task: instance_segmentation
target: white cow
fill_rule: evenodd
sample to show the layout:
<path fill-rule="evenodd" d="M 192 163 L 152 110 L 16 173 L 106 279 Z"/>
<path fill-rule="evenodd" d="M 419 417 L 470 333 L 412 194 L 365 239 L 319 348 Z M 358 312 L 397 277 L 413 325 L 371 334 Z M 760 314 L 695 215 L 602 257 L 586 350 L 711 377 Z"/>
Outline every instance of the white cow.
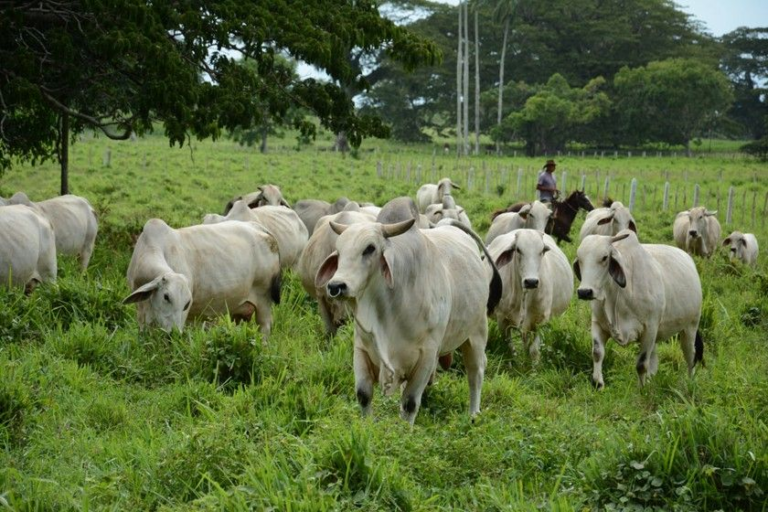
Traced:
<path fill-rule="evenodd" d="M 602 367 L 606 342 L 610 336 L 622 346 L 637 340 L 641 345 L 636 367 L 641 385 L 645 383 L 646 376 L 655 374 L 658 367 L 656 343 L 679 333 L 679 340 L 689 372 L 693 373 L 696 362 L 703 361 L 703 342 L 698 329 L 702 303 L 702 291 L 698 273 L 691 257 L 680 249 L 666 245 L 640 244 L 635 233 L 630 230 L 625 230 L 614 236 L 590 235 L 581 242 L 574 265 L 574 272 L 581 282 L 578 292 L 579 299 L 592 301 L 591 331 L 593 342 L 593 381 L 599 389 L 604 386 Z"/>
<path fill-rule="evenodd" d="M 536 230 L 521 229 L 496 237 L 488 249 L 501 275 L 503 286 L 502 298 L 495 312 L 495 316 L 500 328 L 506 336 L 511 328 L 520 329 L 524 347 L 534 361 L 538 360 L 541 341 L 537 329 L 552 318 L 561 314 L 568 308 L 573 291 L 573 273 L 569 262 L 552 237 Z"/>
<path fill-rule="evenodd" d="M 228 313 L 235 318 L 248 320 L 255 315 L 265 341 L 270 333 L 272 320 L 271 303 L 279 303 L 281 275 L 278 247 L 275 238 L 255 223 L 235 221 L 173 229 L 160 219 L 151 219 L 145 225 L 142 233 L 137 241 L 127 273 L 128 284 L 132 292 L 123 303 L 137 303 L 139 327 L 157 325 L 164 330 L 183 329 L 187 318 L 208 318 Z"/>
<path fill-rule="evenodd" d="M 238 196 L 229 201 L 225 207 L 224 215 L 227 215 L 236 201 L 241 200 L 245 202 L 249 208 L 256 208 L 269 205 L 276 206 L 284 206 L 290 208 L 290 204 L 285 200 L 279 188 L 275 185 L 267 184 L 257 188 L 257 191 L 244 195 Z"/>
<path fill-rule="evenodd" d="M 294 210 L 281 206 L 273 206 L 269 205 L 251 209 L 244 201 L 235 201 L 230 211 L 225 217 L 214 214 L 207 214 L 202 221 L 205 225 L 230 220 L 250 222 L 255 222 L 263 226 L 277 241 L 279 249 L 281 266 L 284 269 L 296 267 L 302 252 L 309 238 L 306 227 Z"/>
<path fill-rule="evenodd" d="M 319 288 L 315 286 L 315 278 L 320 267 L 329 255 L 335 251 L 337 235 L 330 226 L 331 221 L 341 225 L 348 225 L 366 222 L 371 223 L 375 221 L 376 217 L 367 212 L 359 211 L 344 211 L 336 214 L 322 217 L 319 221 L 302 254 L 297 270 L 300 276 L 303 288 L 313 298 L 317 299 L 319 312 L 324 323 L 326 332 L 333 336 L 349 314 L 349 309 L 347 304 L 341 301 L 332 301 L 328 299 L 324 286 Z"/>
<path fill-rule="evenodd" d="M 472 227 L 471 222 L 466 213 L 464 208 L 457 206 L 452 196 L 446 194 L 443 198 L 442 204 L 430 204 L 423 215 L 433 224 L 436 224 L 444 219 L 455 219 L 471 229 Z"/>
<path fill-rule="evenodd" d="M 621 202 L 615 201 L 608 207 L 597 208 L 588 213 L 580 231 L 580 242 L 590 235 L 595 235 L 612 236 L 625 229 L 629 229 L 637 233 L 637 229 L 635 221 L 628 208 L 624 206 Z"/>
<path fill-rule="evenodd" d="M 496 237 L 522 228 L 533 229 L 544 232 L 552 212 L 546 204 L 537 200 L 525 205 L 517 212 L 502 213 L 495 218 L 490 227 L 485 240 L 486 245 L 490 245 Z"/>
<path fill-rule="evenodd" d="M 358 401 L 364 414 L 370 414 L 373 383 L 377 378 L 384 393 L 389 394 L 404 384 L 400 415 L 413 425 L 421 402 L 422 393 L 436 369 L 438 357 L 446 355 L 461 347 L 470 387 L 470 414 L 474 416 L 480 409 L 480 396 L 486 361 L 484 350 L 487 340 L 487 312 L 491 313 L 501 294 L 499 277 L 496 271 L 489 287 L 485 269 L 492 261 L 486 252 L 487 262 L 482 261 L 477 245 L 482 246 L 481 240 L 467 235 L 472 232 L 458 223 L 425 231 L 414 227 L 415 218 L 391 224 L 359 223 L 348 226 L 331 223 L 332 229 L 340 234 L 336 244 L 337 251 L 329 256 L 318 270 L 316 287 L 325 286 L 330 297 L 348 300 L 353 308 L 355 320 L 354 345 L 354 369 Z M 395 200 L 384 207 L 378 219 L 412 215 L 409 206 Z M 392 202 L 401 212 L 391 212 Z"/>
<path fill-rule="evenodd" d="M 720 243 L 721 233 L 721 225 L 715 216 L 718 211 L 707 211 L 705 207 L 701 206 L 677 214 L 673 227 L 673 234 L 676 245 L 690 254 L 706 257 L 712 256 Z"/>
<path fill-rule="evenodd" d="M 344 210 L 351 201 L 347 197 L 342 197 L 332 204 L 322 200 L 310 199 L 306 199 L 298 201 L 293 208 L 302 220 L 307 228 L 309 236 L 313 234 L 316 224 L 321 217 L 338 213 Z M 356 209 L 353 204 L 352 209 Z"/>
<path fill-rule="evenodd" d="M 78 259 L 82 270 L 87 269 L 94 247 L 98 229 L 98 223 L 96 215 L 90 204 L 85 198 L 73 195 L 65 195 L 34 203 L 22 192 L 18 192 L 9 199 L 9 204 L 20 204 L 35 208 L 50 221 L 55 233 L 56 247 L 57 254 L 75 255 Z"/>
<path fill-rule="evenodd" d="M 738 259 L 743 263 L 752 266 L 756 265 L 759 249 L 757 240 L 754 234 L 748 233 L 745 234 L 738 231 L 733 231 L 723 242 L 723 246 L 729 247 L 729 257 L 731 261 Z"/>
<path fill-rule="evenodd" d="M 450 178 L 444 177 L 436 184 L 425 184 L 421 186 L 417 192 L 417 205 L 420 213 L 425 213 L 427 208 L 431 204 L 441 204 L 444 196 L 451 194 L 451 188 L 461 189 L 458 185 L 452 182 Z"/>
<path fill-rule="evenodd" d="M 56 246 L 54 232 L 50 221 L 36 210 L 24 205 L 11 205 L 0 208 L 0 285 L 24 286 L 28 294 L 38 283 L 55 281 L 57 274 Z"/>

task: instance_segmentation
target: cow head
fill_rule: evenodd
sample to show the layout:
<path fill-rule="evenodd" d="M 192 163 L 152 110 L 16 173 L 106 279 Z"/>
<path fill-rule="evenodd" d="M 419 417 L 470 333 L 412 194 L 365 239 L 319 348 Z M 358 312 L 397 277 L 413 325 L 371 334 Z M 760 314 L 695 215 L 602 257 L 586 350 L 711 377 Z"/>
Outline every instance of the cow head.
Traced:
<path fill-rule="evenodd" d="M 716 215 L 717 211 L 707 211 L 705 207 L 695 207 L 688 211 L 689 222 L 689 226 L 687 235 L 692 239 L 696 239 L 704 236 L 707 231 L 707 217 Z"/>
<path fill-rule="evenodd" d="M 168 332 L 176 328 L 182 331 L 191 305 L 192 296 L 188 281 L 184 275 L 173 272 L 168 272 L 143 285 L 135 290 L 123 300 L 124 304 L 136 303 L 148 301 L 143 307 L 143 323 L 147 325 L 155 325 Z"/>
<path fill-rule="evenodd" d="M 283 197 L 279 187 L 272 185 L 265 185 L 257 188 L 259 192 L 254 199 L 250 201 L 248 205 L 250 208 L 254 208 L 268 205 L 277 206 L 284 206 L 290 208 L 289 204 Z"/>
<path fill-rule="evenodd" d="M 628 209 L 622 203 L 617 201 L 612 203 L 610 207 L 607 215 L 600 219 L 597 223 L 599 225 L 611 224 L 611 233 L 615 235 L 624 230 L 627 229 L 637 233 L 637 229 L 634 219 Z"/>
<path fill-rule="evenodd" d="M 452 182 L 450 178 L 445 177 L 438 182 L 437 187 L 438 198 L 442 201 L 442 198 L 446 195 L 451 195 L 451 187 L 458 190 L 462 189 L 458 185 Z"/>
<path fill-rule="evenodd" d="M 533 289 L 538 288 L 540 280 L 539 275 L 542 260 L 550 248 L 544 239 L 544 234 L 539 231 L 528 229 L 519 229 L 503 237 L 507 246 L 504 250 L 496 259 L 496 266 L 500 269 L 514 260 L 516 261 L 515 269 L 522 289 Z"/>
<path fill-rule="evenodd" d="M 620 288 L 626 287 L 626 277 L 624 260 L 614 244 L 631 236 L 637 241 L 636 235 L 629 230 L 624 230 L 617 235 L 611 236 L 590 235 L 583 240 L 577 251 L 577 258 L 574 262 L 573 269 L 576 276 L 581 282 L 577 292 L 579 300 L 604 300 L 606 288 L 617 284 Z"/>
<path fill-rule="evenodd" d="M 387 239 L 405 233 L 414 225 L 414 218 L 393 224 L 367 223 L 344 225 L 331 221 L 330 226 L 339 236 L 336 242 L 336 251 L 326 258 L 317 273 L 315 283 L 317 288 L 325 287 L 328 295 L 332 298 L 356 298 L 367 288 L 369 284 L 380 276 L 388 288 L 394 288 L 393 263 L 393 255 Z"/>
<path fill-rule="evenodd" d="M 535 201 L 525 205 L 518 211 L 518 215 L 525 221 L 524 226 L 525 228 L 544 231 L 551 216 L 552 212 L 546 204 L 539 201 Z"/>
<path fill-rule="evenodd" d="M 734 231 L 724 240 L 722 245 L 729 248 L 729 258 L 732 262 L 735 259 L 744 259 L 744 252 L 747 246 L 747 242 L 742 232 Z"/>

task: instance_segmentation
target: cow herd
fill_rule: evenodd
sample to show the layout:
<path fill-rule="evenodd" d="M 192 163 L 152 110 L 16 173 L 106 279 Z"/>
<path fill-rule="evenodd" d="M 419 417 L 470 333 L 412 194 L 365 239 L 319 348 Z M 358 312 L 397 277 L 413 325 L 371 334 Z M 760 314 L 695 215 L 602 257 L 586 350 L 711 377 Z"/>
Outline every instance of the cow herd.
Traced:
<path fill-rule="evenodd" d="M 264 185 L 255 192 L 232 198 L 221 215 L 208 213 L 200 224 L 176 229 L 159 219 L 149 219 L 137 240 L 126 277 L 131 291 L 124 303 L 136 303 L 139 328 L 183 329 L 188 320 L 229 314 L 237 320 L 256 320 L 266 344 L 272 327 L 272 305 L 280 302 L 281 274 L 289 269 L 297 274 L 305 291 L 316 300 L 326 333 L 332 336 L 347 319 L 354 321 L 354 373 L 357 400 L 364 414 L 370 413 L 375 381 L 386 395 L 402 389 L 401 417 L 413 424 L 424 392 L 439 366 L 448 368 L 454 351 L 460 348 L 469 383 L 471 416 L 479 412 L 490 315 L 507 338 L 517 329 L 533 362 L 540 358 L 540 327 L 567 310 L 574 293 L 574 277 L 578 278 L 577 298 L 592 302 L 591 327 L 594 385 L 604 387 L 602 364 L 609 337 L 623 345 L 635 341 L 641 345 L 636 368 L 641 385 L 658 370 L 656 342 L 677 335 L 690 374 L 702 359 L 704 345 L 699 329 L 702 301 L 701 282 L 691 255 L 710 257 L 721 243 L 728 248 L 730 257 L 754 266 L 759 249 L 754 235 L 734 232 L 721 242 L 717 214 L 700 207 L 678 213 L 673 227 L 675 246 L 640 243 L 637 224 L 628 208 L 616 201 L 594 209 L 584 193 L 576 191 L 565 201 L 549 205 L 538 201 L 520 204 L 495 214 L 484 242 L 475 234 L 465 210 L 456 204 L 451 191 L 461 189 L 448 178 L 420 187 L 416 202 L 406 197 L 395 198 L 381 207 L 342 198 L 333 203 L 308 198 L 289 205 L 276 185 Z M 0 280 L 11 286 L 24 286 L 29 293 L 38 283 L 56 280 L 56 253 L 76 255 L 85 271 L 93 249 L 97 230 L 96 215 L 87 200 L 70 194 L 33 204 L 22 192 L 7 200 L 0 198 Z M 565 240 L 579 206 L 589 211 L 580 231 L 576 260 L 570 263 L 557 242 Z"/>

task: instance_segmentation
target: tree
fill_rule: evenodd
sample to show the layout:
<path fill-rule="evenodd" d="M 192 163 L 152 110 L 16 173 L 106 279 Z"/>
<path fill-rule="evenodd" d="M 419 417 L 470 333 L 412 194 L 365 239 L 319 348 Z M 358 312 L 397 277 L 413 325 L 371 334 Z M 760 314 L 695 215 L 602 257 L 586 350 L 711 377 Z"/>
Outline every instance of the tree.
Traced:
<path fill-rule="evenodd" d="M 724 48 L 724 54 L 721 61 L 721 67 L 731 80 L 734 86 L 735 101 L 729 113 L 730 117 L 743 126 L 752 138 L 757 139 L 768 135 L 764 119 L 768 114 L 768 90 L 765 85 L 768 80 L 768 27 L 756 28 L 741 27 L 723 36 L 722 41 Z"/>
<path fill-rule="evenodd" d="M 637 134 L 638 142 L 654 141 L 685 145 L 687 155 L 691 156 L 690 141 L 701 132 L 706 123 L 724 115 L 733 100 L 733 94 L 727 78 L 722 72 L 699 61 L 686 59 L 671 59 L 658 62 L 651 62 L 646 66 L 633 69 L 623 68 L 614 78 L 617 110 L 624 121 L 622 129 Z"/>
<path fill-rule="evenodd" d="M 439 61 L 440 53 L 435 45 L 380 16 L 374 0 L 307 0 L 298 8 L 277 0 L 208 1 L 194 0 L 109 0 L 43 0 L 32 2 L 0 1 L 0 170 L 8 169 L 15 160 L 37 162 L 56 157 L 62 164 L 62 192 L 66 192 L 66 147 L 73 136 L 87 128 L 99 129 L 109 138 L 122 139 L 151 130 L 154 122 L 161 121 L 171 144 L 183 145 L 187 137 L 218 137 L 222 131 L 257 126 L 265 115 L 281 118 L 291 106 L 301 106 L 315 113 L 323 126 L 335 132 L 345 131 L 351 144 L 357 147 L 365 136 L 384 136 L 389 132 L 378 118 L 358 114 L 343 88 L 350 84 L 364 91 L 369 83 L 347 59 L 353 49 L 368 52 L 381 48 L 407 70 Z M 284 72 L 274 61 L 279 53 L 310 63 L 327 72 L 335 82 L 325 83 L 312 79 L 290 79 L 286 84 Z M 236 64 L 240 55 L 256 61 L 258 73 Z M 296 126 L 305 133 L 313 133 L 314 124 L 305 121 Z"/>
<path fill-rule="evenodd" d="M 541 89 L 526 100 L 524 108 L 509 115 L 505 122 L 518 136 L 526 141 L 526 153 L 531 156 L 541 153 L 550 154 L 563 149 L 577 127 L 590 122 L 607 111 L 611 103 L 606 93 L 599 91 L 606 81 L 600 77 L 591 81 L 583 88 L 571 88 L 561 75 L 555 73 Z"/>

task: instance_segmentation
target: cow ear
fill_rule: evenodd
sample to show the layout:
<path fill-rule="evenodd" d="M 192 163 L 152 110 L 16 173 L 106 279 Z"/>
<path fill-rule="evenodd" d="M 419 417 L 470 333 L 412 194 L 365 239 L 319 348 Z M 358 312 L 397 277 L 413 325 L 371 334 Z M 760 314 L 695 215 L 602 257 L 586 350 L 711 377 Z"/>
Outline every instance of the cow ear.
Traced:
<path fill-rule="evenodd" d="M 610 243 L 613 244 L 629 237 L 631 235 L 627 232 L 623 232 L 621 233 L 616 235 L 611 238 Z"/>
<path fill-rule="evenodd" d="M 450 183 L 451 187 L 452 187 L 458 190 L 461 190 L 461 188 L 460 186 L 456 184 L 451 181 Z"/>
<path fill-rule="evenodd" d="M 288 208 L 291 208 L 290 204 L 286 201 L 283 199 L 280 200 L 280 205 L 284 206 Z"/>
<path fill-rule="evenodd" d="M 613 279 L 616 284 L 622 288 L 626 288 L 626 277 L 622 267 L 617 258 L 616 258 L 612 254 L 609 258 L 609 262 L 608 269 L 610 275 Z"/>
<path fill-rule="evenodd" d="M 739 241 L 740 244 L 745 247 L 747 246 L 747 242 L 745 238 L 741 238 Z"/>
<path fill-rule="evenodd" d="M 581 280 L 580 265 L 578 259 L 573 260 L 573 270 L 575 275 L 580 282 Z"/>
<path fill-rule="evenodd" d="M 148 300 L 151 296 L 160 286 L 163 281 L 163 276 L 159 276 L 153 280 L 141 286 L 134 291 L 121 302 L 124 304 L 129 304 Z"/>
<path fill-rule="evenodd" d="M 630 220 L 628 227 L 628 229 L 629 229 L 637 234 L 637 229 L 634 220 Z"/>
<path fill-rule="evenodd" d="M 501 268 L 511 262 L 514 256 L 516 249 L 516 240 L 514 237 L 511 245 L 504 251 L 499 255 L 495 262 L 497 269 Z"/>
<path fill-rule="evenodd" d="M 731 239 L 732 238 L 728 237 L 727 238 L 723 240 L 722 244 L 723 246 L 727 246 L 731 244 Z"/>
<path fill-rule="evenodd" d="M 597 225 L 604 225 L 612 221 L 613 219 L 613 214 L 612 214 L 600 219 L 597 223 Z"/>
<path fill-rule="evenodd" d="M 325 260 L 320 267 L 315 278 L 315 284 L 316 288 L 323 288 L 333 276 L 336 272 L 338 267 L 338 251 L 333 251 Z"/>
<path fill-rule="evenodd" d="M 707 211 L 705 212 L 705 216 L 715 216 L 717 214 L 717 210 L 713 211 Z"/>
<path fill-rule="evenodd" d="M 529 214 L 531 209 L 531 205 L 527 204 L 524 206 L 517 212 L 520 217 L 524 219 L 527 219 L 528 215 Z"/>
<path fill-rule="evenodd" d="M 389 289 L 394 289 L 394 281 L 392 272 L 393 258 L 392 251 L 386 250 L 382 253 L 380 260 L 382 274 Z"/>

